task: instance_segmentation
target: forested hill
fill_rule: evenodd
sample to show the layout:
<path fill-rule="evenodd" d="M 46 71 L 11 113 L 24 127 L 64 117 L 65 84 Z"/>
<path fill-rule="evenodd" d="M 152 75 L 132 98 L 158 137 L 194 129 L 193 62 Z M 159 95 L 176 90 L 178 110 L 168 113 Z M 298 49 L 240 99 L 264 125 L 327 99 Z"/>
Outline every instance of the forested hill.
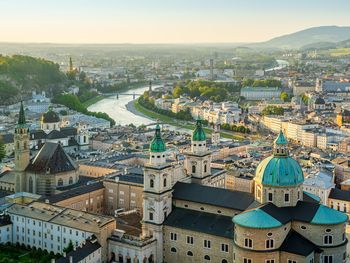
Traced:
<path fill-rule="evenodd" d="M 59 65 L 53 62 L 44 59 L 27 56 L 18 55 L 8 56 L 4 56 L 0 55 L 0 100 L 4 103 L 8 104 L 16 102 L 22 97 L 24 98 L 29 96 L 33 90 L 42 91 L 46 91 L 51 96 L 61 92 L 64 88 L 67 81 L 67 76 L 59 70 Z"/>

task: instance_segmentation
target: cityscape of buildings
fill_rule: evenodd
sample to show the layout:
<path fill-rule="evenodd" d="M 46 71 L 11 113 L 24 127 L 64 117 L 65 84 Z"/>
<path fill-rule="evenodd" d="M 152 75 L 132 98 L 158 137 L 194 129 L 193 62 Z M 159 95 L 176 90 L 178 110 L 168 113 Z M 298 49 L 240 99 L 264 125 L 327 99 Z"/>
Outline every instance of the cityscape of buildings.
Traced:
<path fill-rule="evenodd" d="M 250 43 L 220 43 L 178 44 L 84 44 L 0 43 L 0 263 L 289 263 L 345 263 L 350 261 L 350 83 L 350 26 L 320 26 L 277 37 L 264 42 Z M 189 14 L 193 6 L 188 4 Z"/>

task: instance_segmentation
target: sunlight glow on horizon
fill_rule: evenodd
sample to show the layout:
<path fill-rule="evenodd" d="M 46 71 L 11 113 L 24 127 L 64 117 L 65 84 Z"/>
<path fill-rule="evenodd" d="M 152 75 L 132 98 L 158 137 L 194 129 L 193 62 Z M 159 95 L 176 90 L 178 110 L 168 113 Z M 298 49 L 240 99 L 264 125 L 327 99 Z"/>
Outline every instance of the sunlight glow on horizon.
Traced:
<path fill-rule="evenodd" d="M 209 43 L 258 42 L 314 26 L 331 25 L 346 26 L 350 25 L 348 14 L 350 7 L 350 1 L 344 0 L 297 0 L 293 1 L 263 0 L 215 0 L 179 0 L 175 1 L 163 0 L 130 0 L 126 1 L 118 0 L 13 0 L 0 0 L 0 9 L 3 13 L 0 17 L 0 42 L 65 43 Z"/>

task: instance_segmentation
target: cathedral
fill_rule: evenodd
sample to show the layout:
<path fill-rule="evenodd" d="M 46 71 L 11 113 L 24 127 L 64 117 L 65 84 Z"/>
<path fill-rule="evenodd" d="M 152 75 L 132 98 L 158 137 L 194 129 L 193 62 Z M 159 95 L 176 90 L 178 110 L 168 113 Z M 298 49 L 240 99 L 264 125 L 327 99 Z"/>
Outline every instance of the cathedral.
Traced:
<path fill-rule="evenodd" d="M 259 164 L 256 170 L 254 194 L 204 185 L 203 181 L 209 174 L 211 157 L 207 150 L 205 133 L 201 127 L 201 123 L 198 121 L 192 136 L 191 151 L 186 155 L 185 168 L 189 173 L 185 176 L 191 180 L 177 180 L 172 174 L 172 165 L 165 160 L 166 145 L 161 136 L 160 126 L 157 126 L 153 140 L 150 146 L 150 160 L 144 171 L 144 185 L 142 231 L 140 237 L 121 236 L 109 242 L 110 262 L 157 262 L 176 263 L 180 262 L 251 263 L 329 263 L 345 262 L 347 241 L 345 229 L 348 218 L 345 214 L 320 204 L 318 199 L 303 192 L 301 186 L 304 180 L 303 172 L 297 161 L 290 157 L 287 140 L 281 131 L 274 143 L 273 155 L 268 157 Z"/>
<path fill-rule="evenodd" d="M 36 155 L 32 158 L 30 158 L 30 135 L 29 126 L 26 121 L 23 104 L 21 103 L 18 122 L 15 129 L 14 138 L 14 160 L 15 166 L 13 170 L 5 172 L 0 178 L 0 185 L 3 190 L 7 190 L 15 192 L 28 192 L 38 194 L 44 196 L 49 196 L 53 194 L 62 187 L 72 185 L 79 181 L 78 167 L 65 152 L 61 143 L 48 141 L 44 142 Z M 42 122 L 49 131 L 51 127 L 46 122 Z M 58 128 L 56 122 L 52 127 L 54 130 Z"/>

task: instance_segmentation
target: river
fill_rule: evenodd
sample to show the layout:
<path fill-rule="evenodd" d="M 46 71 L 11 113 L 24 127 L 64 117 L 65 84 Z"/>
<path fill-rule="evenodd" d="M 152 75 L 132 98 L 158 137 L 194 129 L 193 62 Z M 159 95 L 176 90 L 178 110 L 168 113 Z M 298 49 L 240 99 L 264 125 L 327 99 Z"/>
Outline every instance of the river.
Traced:
<path fill-rule="evenodd" d="M 126 105 L 133 100 L 133 95 L 119 95 L 119 98 L 113 97 L 109 97 L 99 101 L 96 103 L 88 107 L 88 111 L 102 112 L 106 113 L 115 120 L 116 124 L 124 125 L 133 124 L 137 126 L 144 124 L 146 125 L 155 122 L 148 118 L 137 115 L 133 113 L 126 108 Z M 138 88 L 129 90 L 121 93 L 136 94 L 141 94 L 148 89 L 148 86 Z"/>
<path fill-rule="evenodd" d="M 276 60 L 276 61 L 278 64 L 278 66 L 268 69 L 264 70 L 267 71 L 279 70 L 289 66 L 289 62 L 285 60 Z"/>

